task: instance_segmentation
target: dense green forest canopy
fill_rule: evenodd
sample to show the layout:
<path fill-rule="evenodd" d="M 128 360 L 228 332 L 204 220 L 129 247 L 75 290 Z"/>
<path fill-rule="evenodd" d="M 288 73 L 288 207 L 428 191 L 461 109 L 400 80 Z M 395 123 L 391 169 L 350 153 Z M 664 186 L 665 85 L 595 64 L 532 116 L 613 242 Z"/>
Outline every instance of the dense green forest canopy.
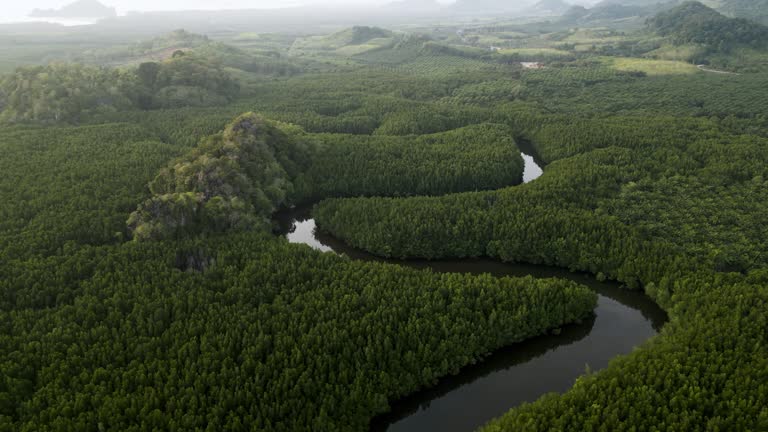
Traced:
<path fill-rule="evenodd" d="M 281 57 L 280 53 L 270 49 L 249 51 L 182 30 L 178 30 L 171 33 L 131 45 L 96 49 L 73 56 L 66 56 L 47 65 L 22 67 L 0 78 L 0 122 L 17 122 L 78 123 L 93 115 L 136 109 L 149 110 L 188 107 L 219 106 L 232 102 L 254 81 L 262 77 L 297 75 L 307 67 L 306 62 L 291 62 Z"/>
<path fill-rule="evenodd" d="M 62 65 L 38 66 L 20 69 L 10 76 L 4 77 L 0 83 L 0 92 L 2 99 L 0 119 L 7 122 L 33 121 L 46 122 L 56 122 L 77 121 L 81 115 L 103 110 L 117 110 L 130 108 L 139 101 L 132 99 L 138 83 L 135 75 L 121 71 L 75 65 Z"/>
<path fill-rule="evenodd" d="M 729 16 L 749 19 L 768 25 L 768 2 L 765 0 L 724 0 L 719 3 L 719 11 Z"/>
<path fill-rule="evenodd" d="M 141 204 L 128 220 L 128 228 L 135 240 L 154 240 L 185 237 L 191 234 L 262 230 L 268 229 L 270 216 L 280 208 L 335 196 L 437 195 L 468 190 L 493 189 L 521 183 L 524 165 L 509 128 L 499 125 L 484 125 L 438 134 L 415 137 L 373 137 L 363 141 L 360 136 L 328 135 L 311 135 L 296 127 L 267 121 L 252 112 L 237 117 L 219 134 L 208 137 L 190 153 L 159 173 L 148 187 L 154 196 Z"/>
<path fill-rule="evenodd" d="M 243 172 L 262 176 L 276 171 L 296 172 L 307 149 L 289 138 L 302 132 L 248 115 L 205 123 L 208 110 L 138 112 L 133 123 L 75 127 L 16 126 L 3 128 L 3 169 L 19 181 L 3 185 L 2 192 L 12 205 L 3 207 L 2 312 L 14 330 L 3 333 L 2 427 L 14 430 L 35 430 L 41 425 L 64 429 L 154 429 L 211 427 L 236 430 L 364 429 L 371 417 L 387 409 L 388 401 L 419 389 L 498 348 L 586 317 L 595 305 L 595 294 L 573 283 L 556 280 L 512 279 L 437 274 L 375 264 L 364 264 L 286 244 L 264 232 L 238 233 L 174 241 L 124 243 L 119 233 L 128 207 L 146 193 L 143 186 L 159 171 L 150 189 L 163 193 L 189 187 L 188 167 L 206 161 L 224 169 L 223 158 L 242 163 Z M 251 183 L 224 183 L 205 176 L 191 186 L 202 194 L 220 194 L 239 184 L 253 191 Z M 227 123 L 223 131 L 197 145 L 185 141 L 187 134 L 210 134 Z M 448 136 L 422 137 L 423 145 L 449 143 Z M 33 206 L 10 196 L 37 196 Z M 156 134 L 161 129 L 165 137 L 181 136 L 164 145 Z M 236 180 L 237 171 L 215 171 Z M 187 126 L 176 118 L 196 116 Z M 78 373 L 60 376 L 66 368 L 76 368 Z M 77 361 L 70 356 L 71 349 L 81 350 Z M 44 177 L 28 166 L 43 168 Z M 38 188 L 59 187 L 44 194 Z M 414 137 L 402 144 L 413 147 Z M 169 385 L 154 389 L 156 381 Z M 199 386 L 210 388 L 204 397 Z"/>
<path fill-rule="evenodd" d="M 708 45 L 720 51 L 727 51 L 734 47 L 741 45 L 764 49 L 768 48 L 768 27 L 756 23 L 744 18 L 729 18 L 698 2 L 692 1 L 668 11 L 660 13 L 653 18 L 649 20 L 649 27 L 660 35 L 668 37 L 678 44 L 685 44 L 692 43 Z"/>
<path fill-rule="evenodd" d="M 524 164 L 514 138 L 514 131 L 507 126 L 499 124 L 481 124 L 435 134 L 398 136 L 384 135 L 379 128 L 375 136 L 320 134 L 314 137 L 320 148 L 309 169 L 300 181 L 302 189 L 298 202 L 316 201 L 333 196 L 385 196 L 436 195 L 475 190 L 491 190 L 522 183 Z"/>
<path fill-rule="evenodd" d="M 123 46 L 111 46 L 87 51 L 74 58 L 78 61 L 90 63 L 124 63 L 144 58 L 158 56 L 167 56 L 178 50 L 186 51 L 200 48 L 214 43 L 209 37 L 179 29 L 164 35 Z"/>
<path fill-rule="evenodd" d="M 381 28 L 362 26 L 356 26 L 342 33 L 345 37 L 343 43 L 345 45 L 358 45 L 362 43 L 370 41 L 371 39 L 382 38 L 387 38 L 393 36 L 392 32 Z"/>
<path fill-rule="evenodd" d="M 210 137 L 186 157 L 160 172 L 150 185 L 153 198 L 141 204 L 128 220 L 129 228 L 137 240 L 172 238 L 202 232 L 221 232 L 233 229 L 244 231 L 262 229 L 268 224 L 269 216 L 279 208 L 287 205 L 294 192 L 293 182 L 300 173 L 306 170 L 312 150 L 311 145 L 251 113 L 237 117 L 221 134 Z"/>
<path fill-rule="evenodd" d="M 239 91 L 239 83 L 225 71 L 219 63 L 192 55 L 182 54 L 160 63 L 144 63 L 135 69 L 116 69 L 69 64 L 57 64 L 20 68 L 0 81 L 1 109 L 0 120 L 7 122 L 79 122 L 85 116 L 99 113 L 121 111 L 133 108 L 146 109 L 220 105 L 232 100 Z"/>
<path fill-rule="evenodd" d="M 768 24 L 766 20 L 768 13 L 768 3 L 764 0 L 704 0 L 700 2 L 688 0 L 659 1 L 653 0 L 605 0 L 588 7 L 578 5 L 573 6 L 562 14 L 562 19 L 568 23 L 592 27 L 597 27 L 609 24 L 616 25 L 619 21 L 632 22 L 646 19 L 689 3 L 700 3 L 710 9 L 728 17 L 744 19 L 763 24 Z"/>
<path fill-rule="evenodd" d="M 0 339 L 0 431 L 77 430 L 171 430 L 362 431 L 395 400 L 428 386 L 502 347 L 586 318 L 595 307 L 596 295 L 583 286 L 562 280 L 438 274 L 383 264 L 358 262 L 289 243 L 269 233 L 269 215 L 280 206 L 319 201 L 314 213 L 320 228 L 355 246 L 382 256 L 439 258 L 490 257 L 504 261 L 546 264 L 587 272 L 645 292 L 670 314 L 670 322 L 659 335 L 599 373 L 585 375 L 568 391 L 513 410 L 487 427 L 488 431 L 611 430 L 763 430 L 768 428 L 768 271 L 768 171 L 768 77 L 761 51 L 736 46 L 720 58 L 741 75 L 699 70 L 688 62 L 696 53 L 632 29 L 571 29 L 555 23 L 461 23 L 402 34 L 356 29 L 337 49 L 321 49 L 329 37 L 228 34 L 226 41 L 196 39 L 187 50 L 173 41 L 109 58 L 121 68 L 55 64 L 23 68 L 2 78 L 0 145 Z M 516 143 L 529 142 L 546 171 L 538 180 L 520 186 L 522 163 Z M 230 53 L 244 66 L 268 57 L 302 73 L 271 73 L 227 63 Z M 168 58 L 135 60 L 155 49 L 173 51 Z"/>
<path fill-rule="evenodd" d="M 286 60 L 273 46 L 267 46 L 256 49 L 244 49 L 224 42 L 213 40 L 207 36 L 193 33 L 180 29 L 160 36 L 128 45 L 102 47 L 72 54 L 60 60 L 103 66 L 126 66 L 135 67 L 144 63 L 157 63 L 186 54 L 190 54 L 227 68 L 264 75 L 277 76 L 299 74 L 305 65 L 299 62 Z"/>

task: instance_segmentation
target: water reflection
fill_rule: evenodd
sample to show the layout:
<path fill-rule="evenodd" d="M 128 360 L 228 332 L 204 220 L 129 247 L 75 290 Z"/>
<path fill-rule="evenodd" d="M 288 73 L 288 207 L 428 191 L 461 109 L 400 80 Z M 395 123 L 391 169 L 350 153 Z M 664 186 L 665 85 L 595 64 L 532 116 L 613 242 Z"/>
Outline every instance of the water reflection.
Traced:
<path fill-rule="evenodd" d="M 300 221 L 297 217 L 283 225 L 281 229 L 290 243 L 304 244 L 322 252 L 334 252 L 334 249 L 330 246 L 324 244 L 316 236 L 317 227 L 314 219 L 303 217 Z"/>
<path fill-rule="evenodd" d="M 600 296 L 595 318 L 589 322 L 566 327 L 561 335 L 548 335 L 511 346 L 493 355 L 488 361 L 461 371 L 459 376 L 442 380 L 436 388 L 418 393 L 396 403 L 390 413 L 375 419 L 371 426 L 372 431 L 387 431 L 391 432 L 432 430 L 469 432 L 475 430 L 492 419 L 502 415 L 514 406 L 533 401 L 550 392 L 565 392 L 587 369 L 599 370 L 607 366 L 610 358 L 631 352 L 634 347 L 656 334 L 649 321 L 636 311 L 606 296 Z"/>
<path fill-rule="evenodd" d="M 532 142 L 523 137 L 517 137 L 515 140 L 525 163 L 524 168 L 524 173 L 523 175 L 524 183 L 529 183 L 537 179 L 543 175 L 543 168 L 545 164 Z"/>
<path fill-rule="evenodd" d="M 382 259 L 353 248 L 330 236 L 318 232 L 308 207 L 280 212 L 276 218 L 281 231 L 291 242 L 305 244 L 319 250 L 341 254 L 357 260 L 379 261 L 442 272 L 455 272 L 504 276 L 533 276 L 539 278 L 557 277 L 572 280 L 590 287 L 600 295 L 594 318 L 580 324 L 566 326 L 560 334 L 543 336 L 508 347 L 495 353 L 482 363 L 465 368 L 456 376 L 444 378 L 436 386 L 392 403 L 392 412 L 373 420 L 371 431 L 410 432 L 435 430 L 465 432 L 472 431 L 521 403 L 534 401 L 545 393 L 566 391 L 587 368 L 596 371 L 606 367 L 610 359 L 628 353 L 658 332 L 668 320 L 666 314 L 644 294 L 622 289 L 618 283 L 600 283 L 592 276 L 551 267 L 520 264 L 508 264 L 486 259 L 474 259 L 439 261 L 412 260 L 406 261 Z"/>
<path fill-rule="evenodd" d="M 533 156 L 523 153 L 521 153 L 525 163 L 525 167 L 523 177 L 524 183 L 529 183 L 539 178 L 543 174 L 543 170 L 536 162 Z"/>

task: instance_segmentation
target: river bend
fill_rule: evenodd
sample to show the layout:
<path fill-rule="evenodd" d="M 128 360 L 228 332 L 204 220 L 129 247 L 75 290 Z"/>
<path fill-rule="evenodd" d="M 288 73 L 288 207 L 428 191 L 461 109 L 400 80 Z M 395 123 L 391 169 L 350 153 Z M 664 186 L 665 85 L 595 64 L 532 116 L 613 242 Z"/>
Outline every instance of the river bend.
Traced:
<path fill-rule="evenodd" d="M 436 272 L 487 273 L 497 276 L 532 276 L 540 278 L 558 277 L 578 282 L 595 290 L 599 298 L 594 317 L 584 322 L 567 326 L 558 334 L 542 336 L 507 347 L 493 354 L 482 363 L 464 368 L 458 375 L 443 378 L 438 385 L 393 402 L 391 413 L 373 419 L 371 432 L 420 432 L 424 431 L 467 432 L 474 430 L 522 403 L 534 401 L 546 393 L 563 392 L 572 387 L 576 379 L 589 371 L 597 371 L 606 367 L 612 358 L 629 353 L 636 347 L 658 333 L 667 320 L 667 314 L 643 293 L 625 290 L 617 283 L 599 282 L 592 276 L 551 267 L 520 264 L 507 264 L 491 260 L 405 261 L 383 259 L 350 247 L 335 238 L 319 233 L 307 207 L 279 213 L 276 218 L 282 233 L 290 242 L 305 244 L 323 252 L 343 254 L 353 259 L 386 262 L 418 268 L 429 268 Z M 535 157 L 523 154 L 526 165 L 524 179 L 527 184 L 542 175 L 543 170 Z"/>

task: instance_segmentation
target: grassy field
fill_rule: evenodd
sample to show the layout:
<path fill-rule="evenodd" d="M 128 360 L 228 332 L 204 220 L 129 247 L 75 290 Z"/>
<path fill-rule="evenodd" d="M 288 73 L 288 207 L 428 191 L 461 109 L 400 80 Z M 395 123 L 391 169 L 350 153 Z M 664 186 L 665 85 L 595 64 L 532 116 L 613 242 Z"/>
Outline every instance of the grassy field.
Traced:
<path fill-rule="evenodd" d="M 352 56 L 361 54 L 393 43 L 394 39 L 393 33 L 383 29 L 363 27 L 354 27 L 356 28 L 346 30 L 328 35 L 318 36 L 314 36 L 298 39 L 294 42 L 290 50 L 291 55 L 310 54 L 328 54 L 340 56 Z"/>
<path fill-rule="evenodd" d="M 604 58 L 603 61 L 610 67 L 618 71 L 629 72 L 643 72 L 650 76 L 667 75 L 685 75 L 699 73 L 699 71 L 695 65 L 680 61 L 631 58 Z"/>
<path fill-rule="evenodd" d="M 556 49 L 552 48 L 521 48 L 517 49 L 504 49 L 498 52 L 502 54 L 516 54 L 524 56 L 528 56 L 532 57 L 539 56 L 552 58 L 553 57 L 560 57 L 565 58 L 571 56 L 572 54 L 566 51 Z"/>
<path fill-rule="evenodd" d="M 517 32 L 500 32 L 502 33 L 486 34 L 471 34 L 467 37 L 476 38 L 475 46 L 489 46 L 508 47 L 512 44 L 511 46 L 519 46 L 529 35 Z"/>
<path fill-rule="evenodd" d="M 378 49 L 391 43 L 393 41 L 391 39 L 383 38 L 376 38 L 378 39 L 373 39 L 363 44 L 357 45 L 350 45 L 344 46 L 335 50 L 335 53 L 342 56 L 352 56 L 357 55 L 373 50 Z"/>
<path fill-rule="evenodd" d="M 659 48 L 644 55 L 656 59 L 678 61 L 688 61 L 696 56 L 701 51 L 701 47 L 694 45 L 681 45 L 677 46 L 668 44 L 662 46 Z"/>

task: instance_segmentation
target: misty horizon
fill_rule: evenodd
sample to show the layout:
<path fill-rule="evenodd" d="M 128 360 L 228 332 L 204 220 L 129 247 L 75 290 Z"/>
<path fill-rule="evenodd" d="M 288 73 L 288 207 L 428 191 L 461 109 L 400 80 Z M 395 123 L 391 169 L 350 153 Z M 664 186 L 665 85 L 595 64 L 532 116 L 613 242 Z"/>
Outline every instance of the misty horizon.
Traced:
<path fill-rule="evenodd" d="M 377 19 L 377 10 L 401 11 L 399 13 L 409 13 L 413 11 L 427 12 L 431 10 L 430 4 L 438 5 L 434 10 L 457 14 L 477 15 L 487 12 L 509 12 L 519 16 L 525 16 L 526 11 L 534 10 L 542 0 L 523 0 L 516 2 L 506 2 L 502 0 L 487 0 L 477 4 L 468 0 L 223 0 L 215 3 L 205 0 L 91 0 L 114 10 L 119 18 L 137 13 L 162 13 L 202 11 L 221 12 L 241 10 L 266 10 L 277 11 L 284 10 L 291 15 L 295 10 L 300 14 L 303 9 L 325 10 L 327 16 L 339 13 L 343 15 L 358 14 L 364 21 L 366 16 Z M 12 4 L 5 7 L 0 19 L 0 23 L 46 22 L 68 25 L 86 25 L 96 23 L 103 14 L 92 17 L 76 15 L 60 16 L 55 14 L 47 15 L 43 14 L 33 15 L 35 11 L 57 11 L 79 0 L 34 0 L 30 2 Z M 591 7 L 602 0 L 561 0 L 567 4 Z M 452 6 L 457 3 L 461 3 L 460 9 Z M 397 5 L 402 7 L 389 7 Z M 423 17 L 428 16 L 422 12 Z"/>
<path fill-rule="evenodd" d="M 225 0 L 213 4 L 209 1 L 199 0 L 182 1 L 178 0 L 161 0 L 157 1 L 145 0 L 107 0 L 99 2 L 105 6 L 114 8 L 119 16 L 139 12 L 164 12 L 201 10 L 216 11 L 258 9 L 288 9 L 306 7 L 336 7 L 355 8 L 378 7 L 397 2 L 397 0 L 258 0 Z M 57 10 L 74 2 L 77 0 L 37 0 L 29 2 L 13 4 L 5 6 L 0 22 L 10 22 L 29 19 L 34 10 Z M 456 0 L 434 0 L 443 6 L 453 4 Z M 46 21 L 42 17 L 35 20 Z"/>

